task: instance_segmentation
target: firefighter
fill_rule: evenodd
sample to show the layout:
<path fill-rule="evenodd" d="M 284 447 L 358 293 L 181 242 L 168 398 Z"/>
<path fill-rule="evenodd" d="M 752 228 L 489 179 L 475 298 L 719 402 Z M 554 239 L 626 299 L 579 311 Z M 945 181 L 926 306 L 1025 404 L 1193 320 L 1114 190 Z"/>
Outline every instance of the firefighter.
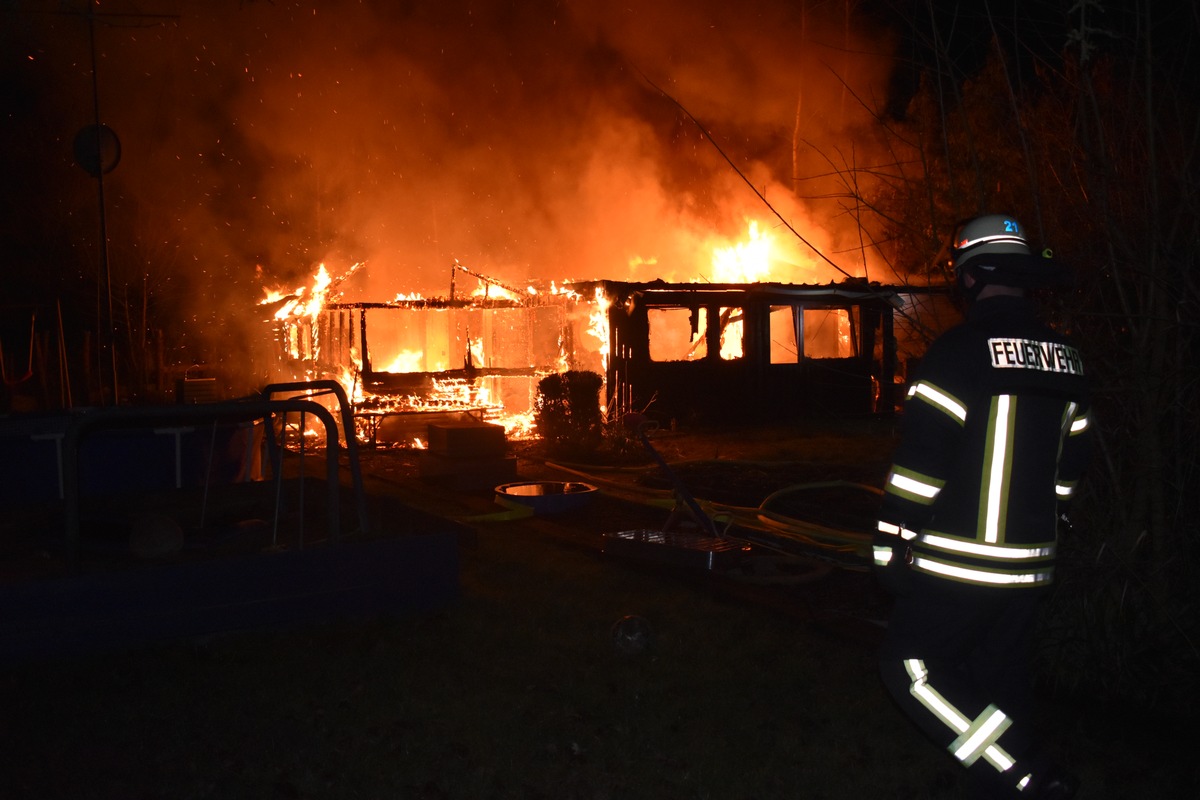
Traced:
<path fill-rule="evenodd" d="M 1089 404 L 1084 364 L 1077 347 L 1037 318 L 1029 290 L 1064 282 L 1065 271 L 1047 256 L 1031 254 L 1022 225 L 1010 215 L 984 215 L 960 224 L 950 249 L 959 288 L 967 301 L 966 320 L 934 341 L 916 371 L 905 402 L 903 430 L 886 483 L 873 545 L 874 572 L 895 600 L 880 654 L 881 675 L 889 692 L 914 723 L 970 771 L 968 780 L 987 796 L 1053 798 L 1074 796 L 1079 781 L 1042 755 L 1030 726 L 1032 636 L 1038 603 L 1053 580 L 1057 534 L 1084 468 L 1089 436 Z"/>

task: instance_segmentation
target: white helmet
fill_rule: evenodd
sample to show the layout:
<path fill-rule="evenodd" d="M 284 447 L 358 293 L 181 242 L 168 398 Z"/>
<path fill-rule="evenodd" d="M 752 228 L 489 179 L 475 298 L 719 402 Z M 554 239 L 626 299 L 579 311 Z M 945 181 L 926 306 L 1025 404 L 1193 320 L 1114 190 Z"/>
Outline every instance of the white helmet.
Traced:
<path fill-rule="evenodd" d="M 991 214 L 973 218 L 962 223 L 957 227 L 950 248 L 954 268 L 960 281 L 968 273 L 978 285 L 994 284 L 1024 288 L 1031 288 L 1061 282 L 1065 276 L 1064 269 L 1050 258 L 1048 252 L 1040 256 L 1033 256 L 1024 234 L 1023 226 L 1011 215 Z"/>

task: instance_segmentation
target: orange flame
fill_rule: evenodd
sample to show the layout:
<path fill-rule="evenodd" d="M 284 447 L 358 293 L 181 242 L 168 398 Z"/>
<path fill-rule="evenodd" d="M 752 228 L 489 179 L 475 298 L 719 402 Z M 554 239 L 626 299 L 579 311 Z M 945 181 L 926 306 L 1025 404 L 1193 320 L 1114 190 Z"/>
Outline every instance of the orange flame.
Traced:
<path fill-rule="evenodd" d="M 589 316 L 589 325 L 586 331 L 599 341 L 599 350 L 603 371 L 607 374 L 608 359 L 610 351 L 610 333 L 608 311 L 611 301 L 600 288 L 596 288 L 594 298 L 594 307 Z"/>
<path fill-rule="evenodd" d="M 760 233 L 757 221 L 749 220 L 748 225 L 748 239 L 730 246 L 714 248 L 712 259 L 712 279 L 719 283 L 749 283 L 760 282 L 771 275 L 771 236 Z M 720 324 L 720 358 L 728 360 L 743 357 L 743 321 L 735 313 L 735 309 L 720 309 L 717 319 L 710 321 L 707 314 L 702 316 L 696 335 L 697 340 L 703 341 L 707 324 Z"/>
<path fill-rule="evenodd" d="M 491 398 L 488 388 L 479 381 L 433 380 L 433 390 L 425 397 L 376 396 L 365 391 L 357 373 L 357 354 L 351 353 L 356 363 L 345 367 L 337 378 L 355 407 L 400 412 L 468 410 L 503 426 L 510 439 L 528 438 L 535 435 L 532 413 L 513 413 Z M 315 323 L 321 311 L 338 297 L 336 287 L 346 276 L 334 280 L 322 262 L 310 282 L 291 291 L 266 288 L 260 304 L 274 306 L 273 317 L 285 325 L 284 335 L 292 358 L 306 363 L 315 369 L 320 350 Z M 710 280 L 721 283 L 753 283 L 770 278 L 772 237 L 760 232 L 757 221 L 749 220 L 746 240 L 723 247 L 713 247 Z M 603 374 L 607 372 L 610 351 L 609 308 L 611 301 L 599 287 L 589 299 L 578 293 L 568 282 L 550 283 L 546 293 L 587 304 L 586 334 L 593 338 Z M 721 309 L 717 317 L 702 316 L 700 326 L 721 325 L 721 358 L 739 358 L 742 354 L 742 320 L 735 315 L 736 309 Z M 472 297 L 520 302 L 541 294 L 533 285 L 522 290 L 476 275 L 481 280 Z M 402 350 L 380 371 L 394 373 L 437 371 L 439 367 L 425 363 L 425 353 L 420 350 Z M 473 339 L 467 343 L 471 363 L 479 367 L 489 366 L 482 339 Z M 566 370 L 575 360 L 564 348 L 558 359 L 558 369 Z M 421 294 L 396 294 L 395 303 L 425 300 Z M 422 448 L 426 445 L 416 438 L 408 446 Z M 293 343 L 304 340 L 308 346 L 297 348 Z M 331 377 L 307 374 L 306 378 Z M 652 258 L 639 263 L 657 263 Z"/>
<path fill-rule="evenodd" d="M 748 224 L 748 240 L 726 248 L 715 248 L 712 258 L 713 280 L 722 283 L 748 283 L 759 282 L 770 274 L 771 236 L 759 233 L 758 222 L 751 220 Z"/>

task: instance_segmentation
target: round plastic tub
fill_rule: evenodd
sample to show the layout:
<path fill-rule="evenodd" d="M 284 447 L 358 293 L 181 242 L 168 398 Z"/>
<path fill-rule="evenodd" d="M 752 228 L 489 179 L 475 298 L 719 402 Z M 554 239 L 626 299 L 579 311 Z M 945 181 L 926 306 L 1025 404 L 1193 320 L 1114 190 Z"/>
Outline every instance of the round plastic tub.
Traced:
<path fill-rule="evenodd" d="M 497 502 L 503 505 L 517 504 L 531 508 L 536 515 L 552 515 L 582 509 L 592 502 L 598 490 L 596 486 L 576 481 L 533 481 L 504 484 L 495 488 Z"/>

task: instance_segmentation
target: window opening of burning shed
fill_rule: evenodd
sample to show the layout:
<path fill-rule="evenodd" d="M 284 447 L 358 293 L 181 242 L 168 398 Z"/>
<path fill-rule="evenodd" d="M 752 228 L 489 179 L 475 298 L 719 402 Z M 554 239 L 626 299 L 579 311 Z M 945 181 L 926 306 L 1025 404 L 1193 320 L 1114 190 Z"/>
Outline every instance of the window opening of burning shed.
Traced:
<path fill-rule="evenodd" d="M 618 410 L 632 410 L 669 420 L 778 419 L 808 415 L 869 413 L 890 410 L 895 367 L 894 309 L 898 307 L 894 289 L 858 282 L 812 286 L 777 284 L 674 284 L 659 281 L 639 284 L 605 283 L 614 300 L 609 312 L 613 346 L 607 371 L 608 392 Z"/>
<path fill-rule="evenodd" d="M 727 306 L 717 308 L 703 307 L 653 307 L 647 309 L 649 357 L 652 362 L 703 361 L 710 353 L 709 320 L 714 319 L 719 359 L 729 361 L 745 357 L 744 308 Z M 797 364 L 802 358 L 851 358 L 856 356 L 852 332 L 852 316 L 848 308 L 807 308 L 791 305 L 772 305 L 770 309 L 770 364 Z"/>
<path fill-rule="evenodd" d="M 853 345 L 853 323 L 850 309 L 841 307 L 827 308 L 800 307 L 792 305 L 772 305 L 770 309 L 770 364 L 794 364 L 805 358 L 850 358 L 857 355 Z"/>
<path fill-rule="evenodd" d="M 745 356 L 744 331 L 744 310 L 739 307 L 703 307 L 652 307 L 647 309 L 649 356 L 653 362 L 698 361 L 706 359 L 710 352 L 715 352 L 720 360 L 736 360 Z"/>

